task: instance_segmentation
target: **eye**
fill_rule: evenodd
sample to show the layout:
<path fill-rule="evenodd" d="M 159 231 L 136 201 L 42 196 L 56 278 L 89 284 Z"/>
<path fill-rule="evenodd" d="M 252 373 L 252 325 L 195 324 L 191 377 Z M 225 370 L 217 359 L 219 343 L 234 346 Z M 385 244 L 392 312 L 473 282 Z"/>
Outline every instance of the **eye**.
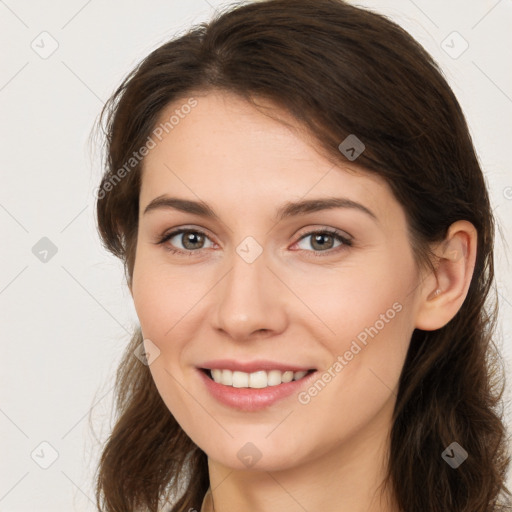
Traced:
<path fill-rule="evenodd" d="M 333 254 L 352 246 L 352 240 L 334 229 L 323 229 L 321 230 L 311 231 L 303 235 L 294 245 L 299 246 L 299 249 L 304 250 L 310 253 L 314 256 L 325 256 L 321 253 Z M 208 236 L 203 231 L 190 228 L 180 228 L 164 235 L 155 243 L 163 245 L 166 250 L 172 253 L 181 254 L 188 254 L 190 257 L 194 252 L 198 252 L 202 249 L 211 248 L 215 245 Z M 305 240 L 311 236 L 311 239 L 307 245 Z M 206 241 L 210 242 L 210 246 L 205 246 Z M 300 247 L 301 243 L 310 247 Z M 311 247 L 313 251 L 309 250 Z"/>
<path fill-rule="evenodd" d="M 322 229 L 324 230 L 311 231 L 303 235 L 296 244 L 301 249 L 310 252 L 307 246 L 314 249 L 313 253 L 318 253 L 325 252 L 331 254 L 340 250 L 345 250 L 347 246 L 352 246 L 352 241 L 347 237 L 336 230 L 332 229 Z M 309 243 L 304 243 L 305 247 L 300 247 L 299 244 L 304 242 L 308 237 L 311 237 Z M 324 256 L 321 254 L 314 254 L 314 256 Z M 338 241 L 338 245 L 334 244 Z"/>
<path fill-rule="evenodd" d="M 209 247 L 213 247 L 213 243 L 204 232 L 195 229 L 185 228 L 180 228 L 164 235 L 156 244 L 162 244 L 169 251 L 173 253 L 189 253 L 196 252 L 200 249 L 209 248 L 204 246 L 206 240 L 210 241 L 211 245 Z M 181 247 L 174 248 L 177 244 L 181 244 Z"/>

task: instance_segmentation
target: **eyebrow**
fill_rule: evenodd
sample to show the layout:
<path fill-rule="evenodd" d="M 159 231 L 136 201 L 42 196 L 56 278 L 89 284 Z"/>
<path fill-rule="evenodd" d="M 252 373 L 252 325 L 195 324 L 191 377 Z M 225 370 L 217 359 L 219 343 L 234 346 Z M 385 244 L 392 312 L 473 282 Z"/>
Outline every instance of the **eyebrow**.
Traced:
<path fill-rule="evenodd" d="M 279 221 L 292 217 L 329 209 L 340 208 L 354 209 L 364 213 L 372 218 L 373 220 L 378 221 L 377 216 L 369 209 L 363 205 L 347 198 L 328 197 L 294 202 L 286 202 L 277 210 L 275 218 Z M 206 202 L 182 199 L 165 195 L 161 195 L 153 199 L 145 208 L 143 214 L 156 210 L 163 209 L 172 209 L 216 220 L 220 220 L 218 216 L 214 211 Z"/>

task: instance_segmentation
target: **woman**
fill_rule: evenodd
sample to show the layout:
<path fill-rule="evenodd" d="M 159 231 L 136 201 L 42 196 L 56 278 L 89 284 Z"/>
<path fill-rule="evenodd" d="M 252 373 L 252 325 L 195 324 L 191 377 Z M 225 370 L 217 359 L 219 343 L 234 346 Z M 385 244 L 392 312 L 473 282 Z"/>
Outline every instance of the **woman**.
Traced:
<path fill-rule="evenodd" d="M 502 380 L 494 380 L 500 359 L 493 346 L 494 310 L 483 307 L 493 283 L 493 218 L 485 183 L 459 104 L 431 57 L 402 29 L 384 17 L 334 0 L 270 0 L 234 7 L 152 52 L 125 80 L 106 105 L 107 159 L 97 201 L 98 228 L 105 246 L 124 261 L 127 280 L 140 321 L 117 374 L 118 417 L 98 467 L 97 496 L 99 510 L 230 511 L 234 510 L 471 511 L 511 510 L 505 479 L 509 458 L 500 407 Z"/>

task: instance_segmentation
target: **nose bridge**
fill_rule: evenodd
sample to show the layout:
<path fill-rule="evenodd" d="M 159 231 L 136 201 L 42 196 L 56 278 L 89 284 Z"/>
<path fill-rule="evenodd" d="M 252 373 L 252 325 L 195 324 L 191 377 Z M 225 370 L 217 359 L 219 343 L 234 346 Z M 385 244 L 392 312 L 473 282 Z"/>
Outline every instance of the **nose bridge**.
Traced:
<path fill-rule="evenodd" d="M 256 331 L 265 330 L 273 331 L 283 329 L 286 315 L 280 300 L 284 291 L 278 289 L 279 284 L 271 271 L 267 268 L 268 260 L 263 249 L 255 240 L 249 237 L 237 246 L 229 258 L 230 270 L 219 287 L 216 317 L 216 327 L 223 330 L 234 338 L 246 338 Z"/>

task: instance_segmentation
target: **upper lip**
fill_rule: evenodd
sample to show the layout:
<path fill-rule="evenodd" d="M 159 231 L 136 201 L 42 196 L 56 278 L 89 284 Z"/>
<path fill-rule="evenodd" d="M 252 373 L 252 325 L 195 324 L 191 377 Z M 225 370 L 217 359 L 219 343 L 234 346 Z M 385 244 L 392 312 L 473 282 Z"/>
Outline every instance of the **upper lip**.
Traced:
<path fill-rule="evenodd" d="M 310 366 L 304 366 L 295 364 L 266 360 L 261 360 L 247 361 L 247 362 L 223 359 L 225 360 L 215 360 L 207 361 L 200 365 L 199 368 L 206 369 L 227 369 L 233 371 L 239 371 L 247 373 L 250 373 L 262 370 L 269 371 L 274 370 L 300 372 L 315 369 Z"/>

